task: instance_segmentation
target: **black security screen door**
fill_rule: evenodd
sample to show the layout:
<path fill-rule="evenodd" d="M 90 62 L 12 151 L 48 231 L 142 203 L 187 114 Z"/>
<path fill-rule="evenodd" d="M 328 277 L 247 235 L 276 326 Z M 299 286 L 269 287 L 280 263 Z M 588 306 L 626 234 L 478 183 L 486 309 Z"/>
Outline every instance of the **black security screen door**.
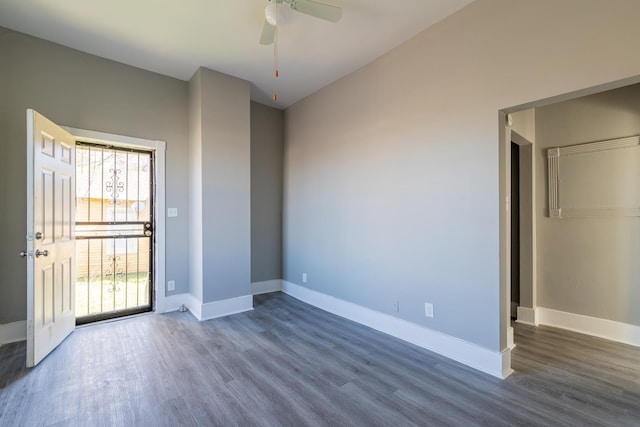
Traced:
<path fill-rule="evenodd" d="M 76 150 L 76 311 L 76 323 L 80 324 L 148 311 L 152 309 L 153 214 L 153 157 L 151 152 L 82 143 L 78 143 Z"/>

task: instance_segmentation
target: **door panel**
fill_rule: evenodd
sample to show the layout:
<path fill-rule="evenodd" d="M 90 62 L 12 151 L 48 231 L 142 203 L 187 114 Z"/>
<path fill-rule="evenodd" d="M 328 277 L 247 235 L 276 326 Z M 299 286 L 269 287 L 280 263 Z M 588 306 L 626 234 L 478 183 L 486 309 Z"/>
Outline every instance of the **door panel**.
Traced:
<path fill-rule="evenodd" d="M 28 171 L 27 200 L 27 255 L 27 367 L 34 366 L 50 353 L 75 327 L 74 295 L 75 245 L 74 227 L 75 217 L 75 141 L 70 134 L 33 110 L 27 110 L 27 167 Z"/>
<path fill-rule="evenodd" d="M 73 307 L 72 296 L 73 296 L 72 289 L 72 285 L 74 281 L 74 273 L 71 267 L 72 261 L 71 257 L 61 261 L 60 265 L 61 267 L 62 286 L 61 295 L 61 313 L 67 313 L 71 312 Z"/>
<path fill-rule="evenodd" d="M 54 230 L 54 222 L 55 206 L 53 198 L 54 198 L 54 182 L 55 180 L 54 171 L 48 169 L 42 168 L 39 172 L 41 178 L 40 183 L 36 182 L 35 196 L 40 199 L 40 205 L 37 213 L 40 218 L 37 222 L 38 226 L 37 228 L 43 233 L 43 237 L 41 239 L 42 246 L 53 244 L 55 239 Z"/>
<path fill-rule="evenodd" d="M 62 241 L 71 241 L 73 233 L 72 231 L 73 225 L 72 218 L 72 214 L 74 207 L 74 196 L 71 189 L 72 187 L 73 177 L 68 175 L 61 175 L 61 189 L 60 187 L 61 194 L 61 224 L 60 222 L 61 230 L 60 237 Z"/>
<path fill-rule="evenodd" d="M 54 323 L 54 315 L 55 309 L 54 304 L 53 291 L 55 286 L 54 279 L 54 267 L 52 264 L 48 264 L 41 267 L 41 282 L 38 287 L 40 288 L 40 298 L 43 303 L 41 305 L 42 316 L 37 323 L 44 327 L 48 327 Z"/>

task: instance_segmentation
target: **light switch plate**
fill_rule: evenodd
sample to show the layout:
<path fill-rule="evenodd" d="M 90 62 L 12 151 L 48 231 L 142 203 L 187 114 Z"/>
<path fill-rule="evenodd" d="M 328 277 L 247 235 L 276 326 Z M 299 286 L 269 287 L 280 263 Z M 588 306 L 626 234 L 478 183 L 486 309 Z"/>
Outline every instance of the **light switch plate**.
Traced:
<path fill-rule="evenodd" d="M 425 316 L 428 317 L 433 318 L 434 316 L 434 307 L 432 303 L 425 303 Z"/>
<path fill-rule="evenodd" d="M 176 208 L 168 208 L 167 211 L 167 217 L 177 217 L 178 215 L 178 209 Z"/>

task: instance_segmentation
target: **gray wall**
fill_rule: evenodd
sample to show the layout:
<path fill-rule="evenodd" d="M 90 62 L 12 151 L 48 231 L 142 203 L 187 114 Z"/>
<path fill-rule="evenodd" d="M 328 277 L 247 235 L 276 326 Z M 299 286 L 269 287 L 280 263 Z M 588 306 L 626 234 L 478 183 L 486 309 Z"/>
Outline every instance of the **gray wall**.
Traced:
<path fill-rule="evenodd" d="M 253 101 L 251 107 L 251 282 L 258 282 L 282 278 L 282 209 L 283 159 L 283 135 L 284 116 L 282 111 Z"/>
<path fill-rule="evenodd" d="M 495 350 L 505 347 L 504 332 L 508 324 L 500 277 L 500 217 L 504 204 L 499 198 L 499 182 L 506 173 L 499 159 L 499 110 L 640 74 L 640 56 L 634 54 L 640 31 L 635 18 L 640 15 L 638 0 L 594 0 L 538 1 L 478 0 L 358 71 L 326 87 L 288 109 L 285 116 L 283 279 L 300 284 L 302 272 L 308 273 L 308 288 L 369 307 Z M 435 319 L 424 317 L 424 302 L 434 303 Z M 400 300 L 400 313 L 392 312 L 394 300 Z"/>
<path fill-rule="evenodd" d="M 548 189 L 546 161 L 546 150 L 550 148 L 629 136 L 640 134 L 640 84 L 624 88 L 536 109 L 537 201 L 537 220 L 538 276 L 537 293 L 539 306 L 599 318 L 613 320 L 640 326 L 640 262 L 640 218 L 578 218 L 552 219 L 548 217 Z"/>
<path fill-rule="evenodd" d="M 202 226 L 191 227 L 192 249 L 201 246 L 201 252 L 191 252 L 193 271 L 197 269 L 198 257 L 202 260 L 202 284 L 194 282 L 191 287 L 202 287 L 202 303 L 228 299 L 241 296 L 250 295 L 251 272 L 250 199 L 250 99 L 248 82 L 201 67 L 191 79 L 190 96 L 197 95 L 197 101 L 192 99 L 190 113 L 199 114 L 199 119 L 190 118 L 192 131 L 199 125 L 200 140 L 191 136 L 192 155 L 197 148 L 201 155 L 200 159 L 192 158 L 192 162 L 201 162 L 196 168 L 202 171 L 200 176 L 192 175 L 191 183 L 194 189 L 192 200 L 192 209 L 201 208 Z M 196 194 L 199 185 L 201 189 L 201 195 Z"/>
<path fill-rule="evenodd" d="M 188 264 L 188 196 L 187 119 L 187 82 L 163 76 L 83 53 L 35 38 L 0 28 L 0 79 L 2 83 L 0 98 L 0 145 L 2 149 L 0 169 L 0 233 L 2 240 L 0 251 L 0 323 L 24 320 L 26 316 L 26 262 L 18 257 L 18 252 L 25 248 L 26 220 L 26 108 L 33 108 L 61 125 L 150 139 L 167 141 L 166 188 L 166 203 L 168 207 L 179 207 L 180 217 L 166 219 L 166 279 L 176 281 L 176 293 L 187 292 L 189 279 Z"/>

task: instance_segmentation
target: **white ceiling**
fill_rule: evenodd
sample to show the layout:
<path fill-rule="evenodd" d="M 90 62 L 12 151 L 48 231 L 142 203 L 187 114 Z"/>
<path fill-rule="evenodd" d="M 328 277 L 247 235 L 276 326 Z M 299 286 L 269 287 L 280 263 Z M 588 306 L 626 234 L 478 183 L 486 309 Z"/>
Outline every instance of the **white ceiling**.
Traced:
<path fill-rule="evenodd" d="M 474 0 L 319 0 L 343 8 L 343 18 L 335 24 L 298 13 L 292 13 L 288 22 L 279 29 L 280 77 L 278 81 L 278 100 L 275 104 L 271 98 L 273 90 L 273 47 L 259 44 L 267 0 L 188 0 L 170 1 L 148 0 L 0 0 L 0 25 L 89 53 L 187 81 L 200 65 L 250 81 L 252 100 L 281 108 L 285 108 L 330 83 L 370 62 L 435 23 L 465 6 Z"/>

